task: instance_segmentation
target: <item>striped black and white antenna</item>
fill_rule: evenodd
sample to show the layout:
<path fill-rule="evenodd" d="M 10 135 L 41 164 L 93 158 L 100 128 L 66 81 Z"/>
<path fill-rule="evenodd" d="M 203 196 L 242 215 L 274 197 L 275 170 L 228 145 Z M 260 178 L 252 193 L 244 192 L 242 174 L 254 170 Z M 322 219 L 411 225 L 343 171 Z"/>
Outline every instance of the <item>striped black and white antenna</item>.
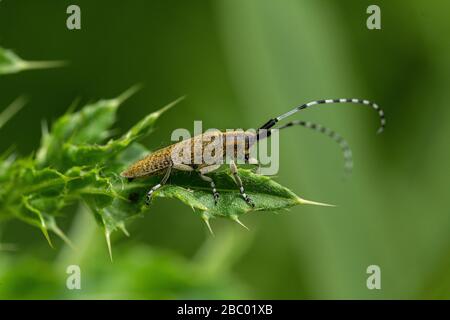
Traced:
<path fill-rule="evenodd" d="M 336 132 L 325 127 L 319 124 L 315 124 L 307 121 L 295 120 L 279 127 L 273 128 L 280 121 L 300 111 L 315 105 L 324 104 L 338 104 L 349 103 L 362 105 L 366 105 L 372 108 L 377 112 L 380 119 L 380 126 L 377 133 L 383 132 L 386 124 L 385 112 L 375 103 L 368 100 L 351 98 L 353 99 L 342 98 L 344 99 L 336 99 L 316 100 L 300 105 L 289 111 L 275 118 L 271 119 L 258 129 L 257 134 L 257 139 L 259 140 L 271 136 L 271 130 L 275 129 L 279 130 L 298 125 L 320 132 L 328 136 L 338 143 L 344 155 L 345 167 L 346 171 L 351 171 L 353 165 L 352 152 L 346 140 Z"/>

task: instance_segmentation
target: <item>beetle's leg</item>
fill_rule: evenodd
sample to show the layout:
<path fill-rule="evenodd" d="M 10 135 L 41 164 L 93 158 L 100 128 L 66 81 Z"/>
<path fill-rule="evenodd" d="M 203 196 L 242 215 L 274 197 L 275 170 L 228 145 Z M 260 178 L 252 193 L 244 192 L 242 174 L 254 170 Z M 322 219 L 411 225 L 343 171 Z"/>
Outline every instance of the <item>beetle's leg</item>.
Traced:
<path fill-rule="evenodd" d="M 204 167 L 199 169 L 198 171 L 201 178 L 203 180 L 210 183 L 213 192 L 215 203 L 216 205 L 219 197 L 219 194 L 216 189 L 214 181 L 209 177 L 204 174 L 206 174 L 216 170 L 221 166 L 219 165 L 209 165 L 211 166 Z M 184 164 L 178 164 L 173 166 L 173 168 L 181 171 L 192 171 L 195 169 L 194 168 L 188 165 Z"/>
<path fill-rule="evenodd" d="M 171 172 L 172 166 L 169 166 L 163 178 L 160 183 L 156 185 L 149 190 L 147 194 L 146 202 L 147 206 L 149 204 L 153 193 L 164 185 L 167 181 L 169 177 Z"/>
<path fill-rule="evenodd" d="M 230 162 L 230 169 L 235 181 L 239 188 L 239 190 L 242 196 L 247 203 L 253 207 L 255 207 L 255 205 L 252 199 L 246 194 L 243 186 L 242 181 L 239 176 L 237 171 L 237 167 L 233 159 L 231 159 Z"/>
<path fill-rule="evenodd" d="M 189 172 L 194 170 L 194 168 L 192 166 L 184 164 L 175 164 L 173 165 L 173 169 L 174 169 L 182 171 L 187 171 Z"/>
<path fill-rule="evenodd" d="M 201 179 L 210 183 L 212 190 L 215 204 L 217 204 L 219 197 L 219 193 L 217 192 L 215 184 L 212 178 L 205 175 L 216 170 L 220 168 L 221 164 L 217 164 L 215 165 L 211 165 L 198 169 L 199 174 Z"/>

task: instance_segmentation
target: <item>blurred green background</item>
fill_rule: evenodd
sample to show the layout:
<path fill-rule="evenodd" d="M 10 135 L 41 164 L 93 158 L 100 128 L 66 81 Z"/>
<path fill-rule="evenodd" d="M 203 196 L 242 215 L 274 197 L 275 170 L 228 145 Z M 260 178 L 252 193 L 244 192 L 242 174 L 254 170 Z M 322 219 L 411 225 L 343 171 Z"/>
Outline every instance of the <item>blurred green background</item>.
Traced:
<path fill-rule="evenodd" d="M 158 200 L 146 216 L 130 224 L 131 238 L 116 234 L 113 238 L 114 263 L 110 262 L 104 239 L 93 218 L 82 208 L 75 208 L 58 219 L 80 250 L 73 252 L 55 237 L 56 249 L 51 249 L 38 229 L 16 221 L 0 225 L 0 298 L 266 298 L 313 299 L 450 298 L 450 213 L 445 199 L 449 191 L 450 80 L 449 1 L 397 1 L 267 0 L 173 1 L 122 1 L 2 0 L 0 4 L 0 45 L 30 60 L 63 60 L 71 62 L 67 67 L 42 71 L 32 71 L 0 77 L 0 110 L 21 94 L 26 94 L 31 102 L 0 131 L 0 151 L 14 145 L 22 155 L 29 155 L 39 145 L 41 120 L 55 120 L 77 98 L 83 103 L 97 99 L 115 97 L 133 84 L 142 83 L 145 87 L 120 109 L 118 127 L 122 132 L 143 116 L 181 95 L 187 94 L 187 100 L 162 117 L 156 132 L 144 142 L 151 149 L 169 144 L 172 130 L 179 127 L 193 129 L 193 120 L 203 120 L 205 128 L 253 128 L 297 104 L 314 99 L 348 97 L 373 99 L 385 109 L 388 123 L 384 134 L 376 136 L 378 121 L 375 112 L 355 106 L 329 106 L 305 111 L 295 117 L 318 122 L 337 130 L 349 141 L 354 153 L 355 167 L 352 176 L 344 180 L 340 150 L 327 139 L 300 127 L 281 133 L 281 168 L 276 180 L 304 198 L 337 204 L 336 208 L 300 206 L 282 214 L 259 213 L 243 217 L 243 222 L 251 228 L 248 232 L 227 220 L 211 221 L 217 237 L 211 237 L 200 219 L 189 208 L 174 200 Z M 82 291 L 70 291 L 65 288 L 66 266 L 79 263 L 82 271 Z M 65 25 L 68 4 L 79 4 L 82 14 L 82 31 L 68 31 Z M 371 3 L 381 6 L 382 30 L 368 30 L 366 9 Z M 382 290 L 368 290 L 366 268 L 373 264 L 381 266 Z"/>

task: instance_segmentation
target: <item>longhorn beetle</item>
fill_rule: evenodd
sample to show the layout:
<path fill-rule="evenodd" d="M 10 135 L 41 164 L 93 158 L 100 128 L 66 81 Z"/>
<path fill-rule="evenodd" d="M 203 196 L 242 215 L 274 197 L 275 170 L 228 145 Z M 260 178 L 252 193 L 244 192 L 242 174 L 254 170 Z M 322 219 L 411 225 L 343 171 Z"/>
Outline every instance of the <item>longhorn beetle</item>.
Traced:
<path fill-rule="evenodd" d="M 219 196 L 213 179 L 206 175 L 222 167 L 223 162 L 228 158 L 232 175 L 244 200 L 251 206 L 255 206 L 251 198 L 247 195 L 237 170 L 235 159 L 243 159 L 245 163 L 258 165 L 258 161 L 250 156 L 249 150 L 257 141 L 269 137 L 275 129 L 281 130 L 295 125 L 299 125 L 325 134 L 338 143 L 343 151 L 346 169 L 351 170 L 353 164 L 351 151 L 346 141 L 337 133 L 321 125 L 299 120 L 295 120 L 278 127 L 274 126 L 280 121 L 304 109 L 321 104 L 334 104 L 350 103 L 370 106 L 378 112 L 381 125 L 378 130 L 378 134 L 383 131 L 386 123 L 384 112 L 377 104 L 367 100 L 355 99 L 329 99 L 313 101 L 300 105 L 281 115 L 268 121 L 255 132 L 242 131 L 224 132 L 209 132 L 181 141 L 158 150 L 133 164 L 120 174 L 121 176 L 130 179 L 139 178 L 163 174 L 162 180 L 147 192 L 147 205 L 151 199 L 152 194 L 167 182 L 172 170 L 191 171 L 196 171 L 202 179 L 210 184 L 215 203 L 217 203 Z M 203 155 L 205 149 L 210 147 L 213 142 L 221 150 L 214 155 L 213 161 L 205 161 L 202 157 L 200 162 L 195 163 L 196 156 Z M 244 149 L 239 154 L 237 144 L 244 142 Z M 232 149 L 231 155 L 225 154 L 224 150 L 229 150 Z M 183 156 L 180 151 L 189 151 Z"/>

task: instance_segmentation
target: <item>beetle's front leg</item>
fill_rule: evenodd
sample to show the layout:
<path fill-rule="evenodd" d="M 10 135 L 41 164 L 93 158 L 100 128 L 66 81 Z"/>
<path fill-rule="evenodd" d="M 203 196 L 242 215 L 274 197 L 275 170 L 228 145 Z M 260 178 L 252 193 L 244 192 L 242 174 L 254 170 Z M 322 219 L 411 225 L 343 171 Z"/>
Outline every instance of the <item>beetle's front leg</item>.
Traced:
<path fill-rule="evenodd" d="M 146 200 L 146 204 L 149 205 L 152 197 L 153 193 L 164 185 L 167 181 L 169 177 L 171 172 L 172 166 L 169 166 L 163 178 L 160 183 L 156 185 L 149 190 L 147 194 Z"/>
<path fill-rule="evenodd" d="M 242 181 L 238 174 L 237 167 L 234 161 L 234 160 L 231 159 L 230 162 L 230 169 L 234 179 L 239 188 L 239 190 L 242 196 L 247 203 L 253 207 L 255 207 L 255 205 L 252 199 L 246 194 L 243 186 Z"/>
<path fill-rule="evenodd" d="M 221 164 L 217 164 L 215 165 L 211 165 L 198 169 L 199 174 L 201 179 L 205 181 L 209 182 L 212 189 L 215 204 L 217 204 L 219 198 L 219 194 L 217 191 L 216 186 L 212 178 L 205 175 L 216 170 L 220 168 Z"/>

